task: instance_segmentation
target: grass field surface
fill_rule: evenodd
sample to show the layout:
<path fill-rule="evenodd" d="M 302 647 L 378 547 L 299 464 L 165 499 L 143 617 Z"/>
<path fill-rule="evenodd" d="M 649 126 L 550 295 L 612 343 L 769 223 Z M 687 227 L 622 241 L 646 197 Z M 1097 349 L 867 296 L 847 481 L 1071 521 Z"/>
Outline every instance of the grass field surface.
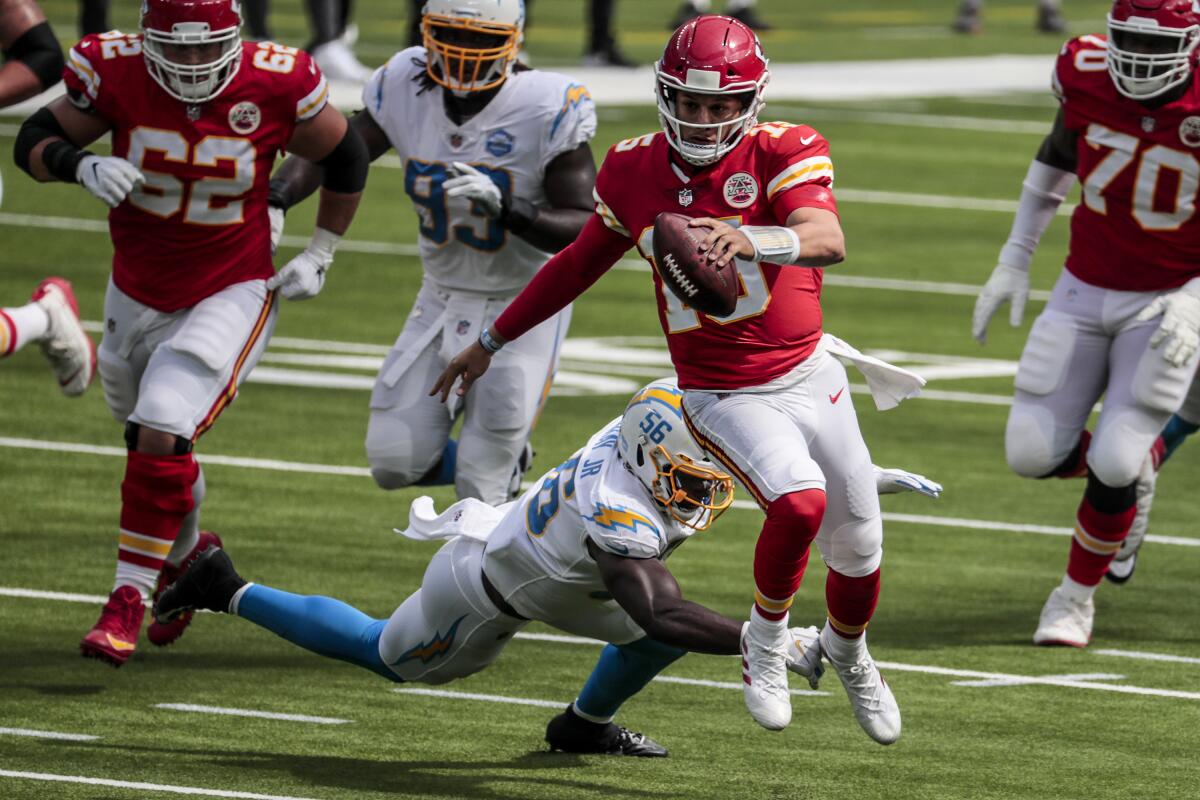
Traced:
<path fill-rule="evenodd" d="M 1193 601 L 1200 556 L 1193 488 L 1200 479 L 1200 450 L 1182 449 L 1162 474 L 1148 543 L 1132 583 L 1098 591 L 1095 639 L 1085 651 L 1035 648 L 1029 643 L 1042 603 L 1062 573 L 1082 483 L 1018 480 L 1003 463 L 1003 431 L 1015 363 L 1038 301 L 1019 330 L 998 317 L 985 348 L 968 336 L 973 286 L 984 282 L 1008 229 L 1021 178 L 1054 111 L 1044 95 L 768 108 L 763 118 L 810 122 L 831 140 L 849 259 L 827 272 L 826 328 L 857 346 L 930 375 L 927 396 L 879 414 L 863 394 L 853 396 L 875 463 L 917 470 L 945 484 L 943 499 L 886 497 L 883 594 L 869 637 L 904 714 L 904 736 L 889 749 L 874 744 L 859 730 L 837 679 L 826 678 L 818 695 L 797 695 L 792 727 L 776 735 L 757 728 L 743 708 L 737 659 L 688 655 L 628 704 L 618 720 L 671 748 L 670 759 L 654 761 L 546 754 L 541 740 L 546 721 L 573 698 L 599 653 L 596 644 L 562 640 L 535 624 L 485 673 L 437 689 L 454 695 L 404 693 L 372 674 L 301 651 L 242 620 L 202 614 L 180 642 L 162 651 L 146 643 L 119 672 L 78 657 L 77 646 L 111 586 L 123 459 L 121 429 L 108 415 L 98 384 L 79 400 L 61 398 L 37 349 L 29 347 L 0 366 L 0 797 L 86 800 L 164 797 L 441 798 L 1188 798 L 1199 784 L 1200 636 Z M 209 484 L 202 526 L 220 533 L 244 576 L 289 591 L 333 595 L 382 618 L 416 587 L 433 548 L 396 537 L 416 490 L 384 493 L 364 475 L 369 380 L 408 312 L 419 282 L 414 212 L 402 191 L 402 173 L 385 162 L 373 167 L 364 204 L 319 299 L 282 306 L 277 333 L 259 372 L 198 448 Z M 609 274 L 577 304 L 560 383 L 534 434 L 538 472 L 558 463 L 622 408 L 631 388 L 669 370 L 646 270 L 631 260 Z M 863 57 L 962 52 L 1052 52 L 1057 45 L 1029 31 L 1033 2 L 989 2 L 987 33 L 967 41 L 940 35 L 956 4 L 910 2 L 761 3 L 763 13 L 792 31 L 766 41 L 779 60 L 844 57 L 847 52 L 808 51 L 816 37 Z M 75 186 L 35 184 L 4 162 L 5 203 L 0 212 L 0 299 L 17 304 L 48 273 L 71 278 L 97 339 L 111 250 L 100 204 Z M 760 513 L 740 506 L 670 558 L 686 595 L 734 617 L 744 617 L 752 601 L 751 561 Z M 569 59 L 574 50 L 553 31 L 576 33 L 581 4 L 539 0 L 529 41 L 536 58 Z M 629 51 L 649 59 L 672 2 L 621 4 Z M 595 149 L 658 127 L 650 108 L 603 108 Z M 363 2 L 364 40 L 384 57 L 402 31 L 401 9 Z M 1032 267 L 1035 290 L 1050 289 L 1066 251 L 1066 219 L 1048 231 Z M 795 624 L 818 624 L 824 611 L 823 568 L 814 560 L 791 615 Z M 286 232 L 301 244 L 311 230 L 312 204 L 291 211 Z M 295 43 L 303 30 L 298 8 L 278 3 L 277 24 Z M 912 39 L 876 35 L 865 53 L 863 27 L 914 29 Z M 1068 13 L 1101 20 L 1104 3 L 1066 3 Z M 56 20 L 72 16 L 72 4 L 47 3 Z M 444 487 L 430 492 L 441 507 L 453 498 Z M 12 130 L 2 128 L 0 148 L 12 147 Z M 228 710 L 303 717 L 241 716 Z"/>

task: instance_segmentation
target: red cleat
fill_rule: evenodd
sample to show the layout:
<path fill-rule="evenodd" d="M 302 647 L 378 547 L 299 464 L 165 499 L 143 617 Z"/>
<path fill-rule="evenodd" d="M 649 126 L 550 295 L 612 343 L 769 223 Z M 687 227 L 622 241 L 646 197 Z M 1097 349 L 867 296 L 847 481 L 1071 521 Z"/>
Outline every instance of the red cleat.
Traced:
<path fill-rule="evenodd" d="M 216 533 L 201 530 L 196 544 L 179 565 L 175 566 L 165 563 L 154 595 L 155 601 L 163 590 L 177 580 L 198 555 L 210 547 L 222 547 L 222 541 Z M 170 645 L 182 635 L 192 620 L 193 612 L 189 611 L 168 623 L 163 623 L 153 620 L 147 630 L 147 638 L 153 644 L 161 647 Z"/>
<path fill-rule="evenodd" d="M 145 611 L 144 605 L 139 592 L 133 586 L 122 586 L 112 592 L 95 626 L 80 642 L 80 649 L 83 656 L 104 661 L 115 667 L 119 667 L 127 661 L 135 649 Z"/>

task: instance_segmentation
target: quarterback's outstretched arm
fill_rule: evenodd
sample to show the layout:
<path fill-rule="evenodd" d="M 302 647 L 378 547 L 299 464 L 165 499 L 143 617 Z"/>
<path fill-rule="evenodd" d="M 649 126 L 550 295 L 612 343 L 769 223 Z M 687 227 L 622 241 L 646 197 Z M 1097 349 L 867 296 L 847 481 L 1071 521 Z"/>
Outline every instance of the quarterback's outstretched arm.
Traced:
<path fill-rule="evenodd" d="M 617 602 L 644 631 L 651 638 L 658 642 L 690 651 L 721 655 L 739 654 L 742 623 L 725 617 L 706 607 L 684 599 L 678 583 L 662 561 L 655 559 L 639 559 L 613 555 L 601 549 L 588 538 L 587 543 L 588 553 L 596 563 L 606 587 Z"/>
<path fill-rule="evenodd" d="M 504 344 L 520 336 L 566 307 L 591 286 L 633 245 L 629 238 L 609 229 L 594 213 L 587 221 L 576 240 L 550 259 L 493 323 L 478 339 L 453 358 L 430 391 L 430 395 L 440 394 L 442 401 L 446 400 L 459 377 L 463 379 L 457 390 L 459 396 L 464 395 L 475 381 L 487 371 L 492 356 Z"/>
<path fill-rule="evenodd" d="M 732 261 L 735 256 L 750 260 L 805 267 L 823 267 L 839 263 L 845 259 L 845 241 L 838 216 L 827 208 L 801 207 L 790 212 L 784 226 L 745 226 L 736 228 L 716 218 L 704 217 L 691 220 L 689 226 L 705 228 L 709 231 L 699 247 L 719 266 L 724 266 Z"/>
<path fill-rule="evenodd" d="M 1018 208 L 1010 234 L 1000 253 L 997 266 L 978 295 L 973 315 L 972 334 L 981 344 L 986 342 L 987 328 L 992 317 L 1005 301 L 1011 302 L 1010 323 L 1014 328 L 1021 324 L 1029 291 L 1029 270 L 1034 251 L 1074 181 L 1077 157 L 1075 150 L 1077 133 L 1066 128 L 1063 112 L 1060 108 L 1051 131 L 1044 140 L 1024 179 Z"/>
<path fill-rule="evenodd" d="M 33 96 L 60 81 L 64 63 L 61 48 L 44 14 L 33 0 L 0 0 L 0 48 L 6 59 L 0 67 L 0 109 Z"/>

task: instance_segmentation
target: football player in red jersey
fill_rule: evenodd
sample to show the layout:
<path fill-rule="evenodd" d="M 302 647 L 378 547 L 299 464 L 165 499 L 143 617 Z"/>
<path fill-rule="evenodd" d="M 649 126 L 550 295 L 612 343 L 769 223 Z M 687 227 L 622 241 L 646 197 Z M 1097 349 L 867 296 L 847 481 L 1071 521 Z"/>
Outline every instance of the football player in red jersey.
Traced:
<path fill-rule="evenodd" d="M 596 211 L 574 243 L 554 257 L 490 327 L 443 372 L 433 390 L 446 397 L 461 376 L 460 395 L 487 369 L 492 353 L 580 295 L 634 245 L 653 264 L 653 223 L 658 212 L 679 211 L 697 216 L 691 224 L 705 229 L 708 257 L 737 271 L 743 289 L 732 315 L 716 320 L 684 306 L 653 273 L 660 318 L 684 395 L 685 417 L 693 435 L 722 466 L 739 478 L 767 514 L 754 559 L 756 598 L 743 646 L 745 697 L 753 717 L 766 728 L 782 729 L 792 716 L 783 659 L 788 611 L 815 539 L 829 568 L 826 589 L 829 621 L 820 635 L 821 647 L 845 684 L 861 726 L 880 743 L 894 742 L 900 734 L 900 709 L 866 648 L 864 632 L 878 598 L 882 527 L 871 462 L 846 393 L 846 370 L 829 352 L 846 346 L 821 334 L 821 267 L 844 259 L 844 242 L 832 190 L 833 169 L 826 140 L 808 126 L 756 123 L 769 73 L 758 39 L 746 26 L 727 17 L 701 16 L 675 31 L 656 67 L 658 103 L 663 130 L 621 142 L 610 148 L 596 182 Z"/>
<path fill-rule="evenodd" d="M 107 205 L 115 254 L 105 304 L 106 329 L 98 355 L 105 398 L 115 418 L 124 424 L 128 455 L 124 479 L 115 587 L 97 623 L 81 642 L 82 653 L 121 666 L 135 649 L 146 605 L 161 575 L 170 581 L 187 559 L 219 539 L 198 529 L 197 516 L 205 481 L 192 452 L 195 439 L 210 428 L 262 354 L 277 317 L 276 287 L 288 299 L 303 299 L 319 293 L 338 242 L 354 215 L 366 179 L 366 149 L 340 113 L 327 104 L 327 83 L 305 53 L 270 43 L 241 42 L 237 0 L 144 0 L 140 36 L 113 32 L 86 37 L 70 51 L 64 76 L 69 93 L 34 114 L 22 126 L 15 149 L 18 163 L 37 179 L 77 182 Z M 309 247 L 275 274 L 272 263 L 267 206 L 269 174 L 277 152 L 286 149 L 327 166 L 314 233 Z M 152 626 L 147 635 L 154 644 L 168 644 L 182 633 L 184 625 Z M 80 149 L 111 130 L 112 156 L 99 156 Z"/>
<path fill-rule="evenodd" d="M 1048 598 L 1033 638 L 1035 644 L 1086 647 L 1092 634 L 1094 592 L 1134 523 L 1140 483 L 1154 479 L 1152 446 L 1183 401 L 1195 372 L 1200 314 L 1200 220 L 1196 216 L 1196 196 L 1200 181 L 1200 86 L 1193 78 L 1200 19 L 1193 0 L 1116 0 L 1108 17 L 1108 36 L 1081 36 L 1062 47 L 1052 77 L 1061 105 L 1053 127 L 1028 170 L 1012 232 L 975 306 L 973 333 L 983 343 L 989 321 L 1003 301 L 1012 301 L 1010 323 L 1019 326 L 1029 289 L 1029 264 L 1036 245 L 1077 175 L 1082 184 L 1082 201 L 1073 213 L 1068 257 L 1045 310 L 1035 321 L 1019 363 L 1005 443 L 1008 464 L 1018 475 L 1037 478 L 1086 476 L 1087 484 L 1078 514 L 1065 577 Z M 1093 434 L 1084 429 L 1090 412 L 1102 394 L 1105 401 Z"/>
<path fill-rule="evenodd" d="M 88 387 L 95 371 L 95 347 L 79 322 L 78 309 L 70 283 L 60 277 L 49 277 L 39 284 L 28 303 L 18 306 L 0 308 L 0 360 L 11 355 L 28 343 L 37 342 L 50 362 L 64 395 L 79 396 Z M 0 0 L 0 49 L 5 59 L 0 68 L 0 108 L 5 108 L 37 94 L 61 80 L 63 61 L 60 45 L 42 11 L 33 0 Z M 3 183 L 0 179 L 0 200 L 3 194 Z"/>

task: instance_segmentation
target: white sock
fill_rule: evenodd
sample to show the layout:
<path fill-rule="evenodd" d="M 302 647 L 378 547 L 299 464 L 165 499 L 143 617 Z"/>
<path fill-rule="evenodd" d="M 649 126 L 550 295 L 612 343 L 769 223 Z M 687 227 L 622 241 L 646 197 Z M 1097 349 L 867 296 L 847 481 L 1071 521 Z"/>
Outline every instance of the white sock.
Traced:
<path fill-rule="evenodd" d="M 866 637 L 865 632 L 852 639 L 841 636 L 827 620 L 820 638 L 821 645 L 823 650 L 830 661 L 843 664 L 857 664 L 866 653 Z"/>
<path fill-rule="evenodd" d="M 572 710 L 575 715 L 587 721 L 599 724 L 606 724 L 612 722 L 613 716 L 601 717 L 588 714 L 580 710 L 576 701 L 572 703 Z"/>
<path fill-rule="evenodd" d="M 229 607 L 227 613 L 234 615 L 238 615 L 238 606 L 243 595 L 250 587 L 256 585 L 252 582 L 248 582 L 237 590 L 230 600 Z"/>
<path fill-rule="evenodd" d="M 2 309 L 12 325 L 11 329 L 0 317 L 0 356 L 8 351 L 9 346 L 15 352 L 27 344 L 41 339 L 46 335 L 49 325 L 49 316 L 43 308 L 34 302 L 21 307 Z"/>
<path fill-rule="evenodd" d="M 1089 601 L 1093 596 L 1098 586 L 1087 586 L 1075 581 L 1068 576 L 1064 575 L 1061 585 L 1064 595 L 1076 603 L 1083 604 Z"/>
<path fill-rule="evenodd" d="M 143 603 L 148 604 L 152 594 L 156 588 L 159 571 L 139 566 L 118 560 L 113 591 L 123 586 L 131 586 L 137 589 L 142 597 Z"/>
<path fill-rule="evenodd" d="M 751 610 L 750 621 L 751 630 L 755 631 L 760 641 L 764 635 L 774 639 L 785 635 L 788 628 L 789 616 L 786 612 L 781 620 L 772 620 L 762 616 L 759 612 L 757 605 L 753 605 Z"/>

